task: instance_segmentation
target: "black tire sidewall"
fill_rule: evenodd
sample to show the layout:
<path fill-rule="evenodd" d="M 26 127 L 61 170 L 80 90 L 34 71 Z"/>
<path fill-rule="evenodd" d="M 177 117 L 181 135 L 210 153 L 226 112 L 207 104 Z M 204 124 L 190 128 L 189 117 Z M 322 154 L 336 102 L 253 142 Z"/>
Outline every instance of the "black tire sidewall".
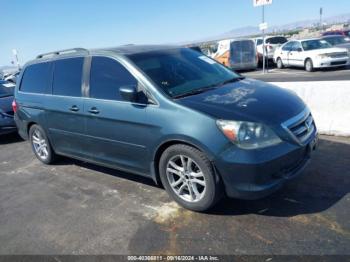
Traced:
<path fill-rule="evenodd" d="M 48 164 L 52 163 L 54 159 L 54 155 L 49 141 L 47 136 L 43 128 L 38 125 L 32 125 L 29 131 L 29 138 L 31 146 L 32 149 L 34 153 L 38 160 L 46 164 Z M 35 130 L 39 130 L 46 142 L 47 146 L 48 156 L 45 160 L 40 158 L 37 153 L 34 147 L 33 143 L 32 139 L 33 140 L 32 136 L 35 131 Z"/>
<path fill-rule="evenodd" d="M 305 70 L 308 72 L 313 72 L 314 69 L 312 60 L 311 59 L 307 59 L 305 63 Z M 308 71 L 308 67 L 307 64 L 310 63 L 310 68 Z"/>
<path fill-rule="evenodd" d="M 278 57 L 277 62 L 277 67 L 278 69 L 282 69 L 283 67 L 283 63 L 280 57 L 279 59 Z"/>
<path fill-rule="evenodd" d="M 202 152 L 192 147 L 184 145 L 174 145 L 165 150 L 161 157 L 160 161 L 159 166 L 160 177 L 163 185 L 170 196 L 178 203 L 182 206 L 188 209 L 195 211 L 204 211 L 210 209 L 217 201 L 218 190 L 219 190 L 218 184 L 216 181 L 215 173 L 211 165 L 209 164 L 210 162 Z M 181 154 L 192 158 L 201 169 L 206 181 L 206 192 L 203 198 L 199 201 L 194 203 L 188 202 L 180 198 L 173 190 L 168 181 L 166 173 L 166 167 L 169 160 L 174 156 Z"/>

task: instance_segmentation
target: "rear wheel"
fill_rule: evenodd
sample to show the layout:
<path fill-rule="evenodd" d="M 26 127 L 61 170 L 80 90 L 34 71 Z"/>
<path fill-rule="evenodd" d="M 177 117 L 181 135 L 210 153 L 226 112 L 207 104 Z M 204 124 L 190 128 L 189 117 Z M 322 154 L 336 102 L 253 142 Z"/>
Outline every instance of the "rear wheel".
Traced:
<path fill-rule="evenodd" d="M 178 145 L 174 145 L 165 150 L 160 159 L 159 168 L 161 178 L 163 185 L 170 196 L 178 203 L 185 208 L 195 211 L 204 211 L 210 209 L 219 200 L 222 195 L 222 190 L 220 180 L 216 175 L 210 162 L 206 156 L 200 151 L 190 146 L 179 144 Z"/>
<path fill-rule="evenodd" d="M 281 58 L 277 58 L 277 68 L 279 69 L 283 69 L 284 67 L 283 63 Z"/>
<path fill-rule="evenodd" d="M 311 59 L 307 59 L 305 62 L 305 70 L 308 72 L 313 72 L 314 70 L 313 63 Z"/>
<path fill-rule="evenodd" d="M 47 137 L 43 128 L 36 124 L 32 126 L 31 127 L 29 131 L 29 137 L 32 149 L 38 159 L 42 162 L 46 164 L 50 164 L 54 161 L 55 157 L 55 153 L 54 153 Z"/>

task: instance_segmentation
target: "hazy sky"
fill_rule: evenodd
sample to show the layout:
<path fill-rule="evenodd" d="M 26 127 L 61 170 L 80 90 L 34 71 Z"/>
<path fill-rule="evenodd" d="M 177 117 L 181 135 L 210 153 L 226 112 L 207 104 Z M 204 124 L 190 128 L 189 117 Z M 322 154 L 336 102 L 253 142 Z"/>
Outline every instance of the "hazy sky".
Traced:
<path fill-rule="evenodd" d="M 261 18 L 261 8 L 253 8 L 253 0 L 59 0 L 0 0 L 1 12 L 0 18 L 1 24 L 0 47 L 0 65 L 8 65 L 12 59 L 12 49 L 17 48 L 21 63 L 33 58 L 39 53 L 72 47 L 103 47 L 131 43 L 167 43 L 194 40 L 222 33 L 238 27 L 260 24 Z M 271 25 L 277 25 L 305 19 L 314 19 L 319 17 L 319 7 L 324 7 L 324 17 L 350 12 L 350 0 L 273 0 L 273 4 L 266 8 L 267 22 Z"/>

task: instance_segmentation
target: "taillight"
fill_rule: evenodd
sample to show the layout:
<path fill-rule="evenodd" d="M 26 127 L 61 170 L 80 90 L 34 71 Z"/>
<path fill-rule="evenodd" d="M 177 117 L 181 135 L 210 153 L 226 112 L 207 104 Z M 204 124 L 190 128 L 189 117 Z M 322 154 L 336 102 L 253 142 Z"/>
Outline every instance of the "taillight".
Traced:
<path fill-rule="evenodd" d="M 16 113 L 18 108 L 17 105 L 16 100 L 13 100 L 12 105 L 12 106 L 14 113 Z"/>

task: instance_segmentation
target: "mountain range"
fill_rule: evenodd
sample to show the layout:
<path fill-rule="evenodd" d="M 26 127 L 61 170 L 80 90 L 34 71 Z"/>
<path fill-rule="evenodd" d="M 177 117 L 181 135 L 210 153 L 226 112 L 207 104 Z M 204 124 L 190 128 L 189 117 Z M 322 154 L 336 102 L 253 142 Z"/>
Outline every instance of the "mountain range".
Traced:
<path fill-rule="evenodd" d="M 237 28 L 221 34 L 200 39 L 192 42 L 206 42 L 224 39 L 227 39 L 241 37 L 257 35 L 262 34 L 258 26 L 248 26 Z M 307 19 L 309 20 L 304 20 L 290 23 L 282 25 L 273 26 L 269 26 L 267 33 L 282 32 L 298 29 L 314 27 L 315 25 L 319 25 L 320 19 Z M 350 13 L 329 17 L 323 19 L 323 23 L 328 25 L 342 23 L 350 23 Z"/>

